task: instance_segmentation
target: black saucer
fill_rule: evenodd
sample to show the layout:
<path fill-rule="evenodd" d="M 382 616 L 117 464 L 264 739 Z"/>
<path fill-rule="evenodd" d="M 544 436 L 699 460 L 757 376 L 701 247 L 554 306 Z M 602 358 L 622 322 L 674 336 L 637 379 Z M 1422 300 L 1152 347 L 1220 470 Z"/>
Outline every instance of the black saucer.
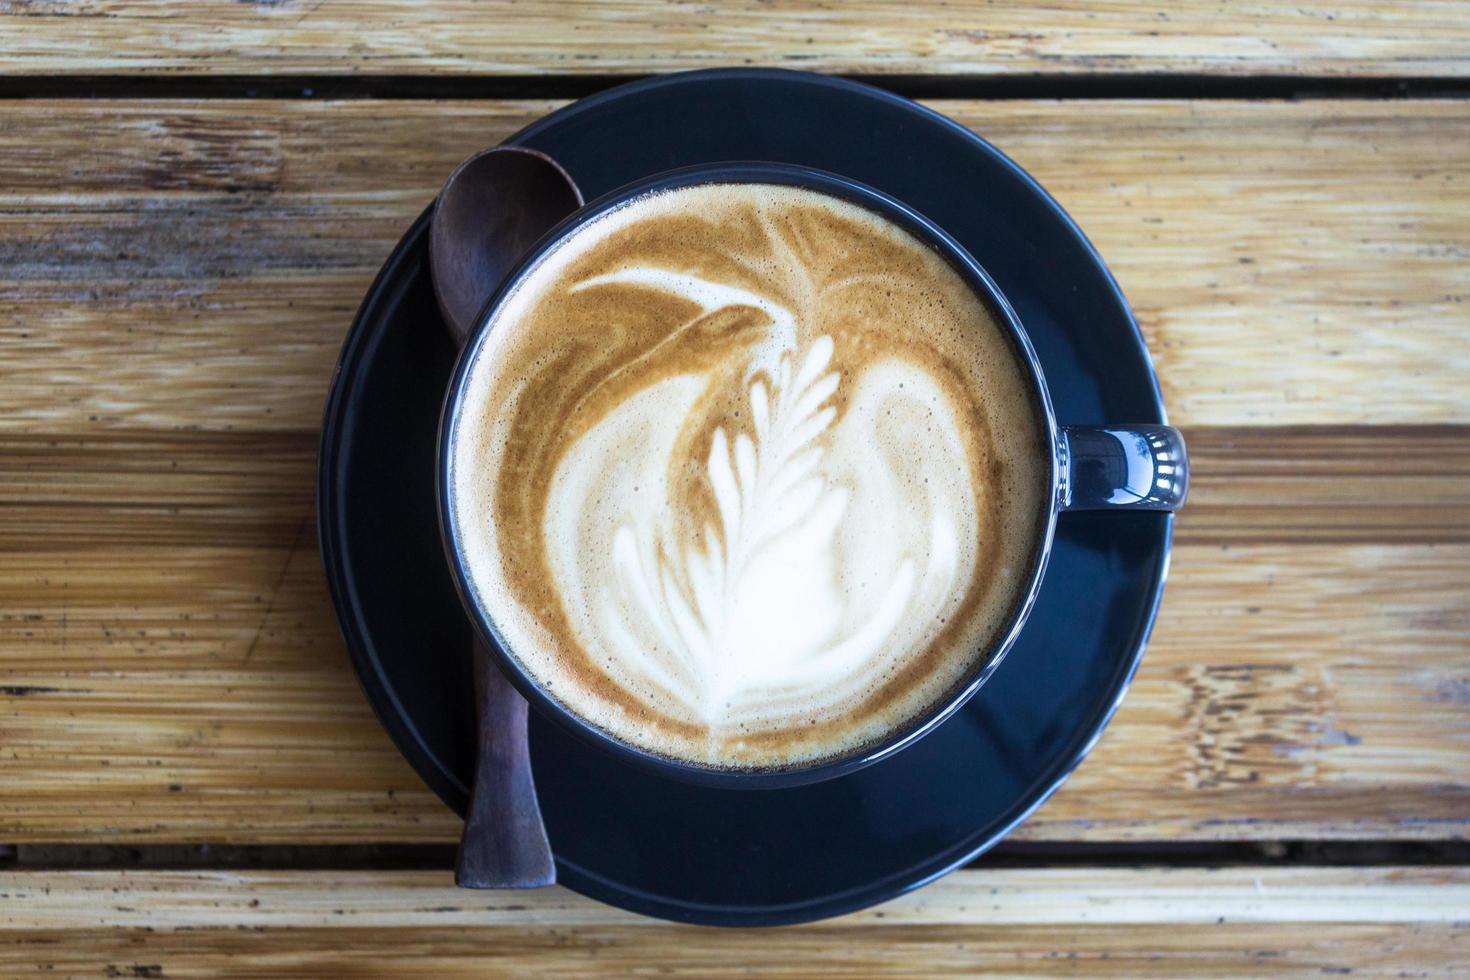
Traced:
<path fill-rule="evenodd" d="M 915 746 L 858 773 L 821 784 L 778 791 L 721 791 L 670 781 L 594 752 L 534 716 L 531 735 L 536 780 L 562 883 L 608 903 L 675 920 L 738 925 L 775 924 L 822 918 L 884 901 L 969 860 L 997 841 L 1052 792 L 1092 745 L 1125 691 L 1149 635 L 1167 566 L 1173 519 L 1158 513 L 1064 514 L 1045 581 L 1025 633 L 993 678 L 963 710 Z M 686 164 L 742 159 L 793 162 L 835 171 L 875 186 L 914 206 L 959 239 L 989 271 L 1016 308 L 1041 358 L 1060 423 L 1162 422 L 1163 407 L 1144 344 L 1127 305 L 1100 259 L 1061 209 L 1030 177 L 986 143 L 947 119 L 877 89 L 829 78 L 769 70 L 724 70 L 669 76 L 623 86 L 555 112 L 510 140 L 549 152 L 571 172 L 589 199 L 639 177 Z M 324 419 L 318 491 L 321 548 L 341 626 L 370 701 L 410 763 L 449 805 L 463 812 L 475 746 L 467 627 L 442 556 L 434 504 L 435 429 L 453 358 L 427 278 L 425 217 L 403 237 L 363 303 L 344 346 Z"/>

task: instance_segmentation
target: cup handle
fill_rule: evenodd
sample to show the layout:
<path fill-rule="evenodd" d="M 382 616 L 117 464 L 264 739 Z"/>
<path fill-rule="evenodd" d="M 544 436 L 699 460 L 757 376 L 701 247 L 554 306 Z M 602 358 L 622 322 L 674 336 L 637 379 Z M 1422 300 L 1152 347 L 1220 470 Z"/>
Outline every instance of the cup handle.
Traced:
<path fill-rule="evenodd" d="M 1189 467 L 1183 436 L 1177 429 L 1164 425 L 1142 425 L 1123 427 L 1063 426 L 1059 432 L 1060 505 L 1062 511 L 1116 509 L 1120 510 L 1175 511 L 1183 505 L 1188 491 Z"/>

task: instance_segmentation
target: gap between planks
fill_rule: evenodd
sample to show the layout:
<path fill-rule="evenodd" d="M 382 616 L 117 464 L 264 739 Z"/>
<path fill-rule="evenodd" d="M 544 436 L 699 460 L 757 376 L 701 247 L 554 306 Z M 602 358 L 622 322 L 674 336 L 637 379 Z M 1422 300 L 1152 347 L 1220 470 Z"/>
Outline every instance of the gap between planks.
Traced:
<path fill-rule="evenodd" d="M 1076 868 L 1178 868 L 1269 867 L 1470 866 L 1470 840 L 1401 841 L 1378 839 L 1353 840 L 1167 841 L 1126 842 L 1028 841 L 1011 838 L 1000 842 L 968 866 L 989 871 Z M 454 868 L 457 845 L 449 842 L 438 844 L 321 844 L 317 845 L 183 844 L 0 844 L 0 872 L 121 871 L 139 872 L 226 871 L 446 871 Z"/>
<path fill-rule="evenodd" d="M 111 101 L 197 99 L 271 99 L 329 101 L 362 100 L 400 101 L 413 100 L 490 101 L 512 99 L 579 99 L 652 76 L 646 74 L 474 76 L 322 74 L 285 74 L 233 75 L 184 74 L 167 76 L 86 74 L 0 75 L 0 100 L 79 99 Z M 1470 78 L 1405 74 L 1392 77 L 1324 77 L 1292 74 L 1243 76 L 1150 72 L 1095 72 L 1087 74 L 943 75 L 845 73 L 834 76 L 873 86 L 913 99 L 1009 101 L 1026 100 L 1253 100 L 1257 101 L 1347 99 L 1400 100 L 1470 98 Z"/>

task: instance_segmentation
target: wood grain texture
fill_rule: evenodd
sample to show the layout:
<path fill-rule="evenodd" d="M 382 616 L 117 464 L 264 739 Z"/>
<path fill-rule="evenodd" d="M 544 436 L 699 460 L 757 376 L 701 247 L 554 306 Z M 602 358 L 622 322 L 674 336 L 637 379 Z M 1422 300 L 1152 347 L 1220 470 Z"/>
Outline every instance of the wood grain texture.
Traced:
<path fill-rule="evenodd" d="M 453 888 L 446 873 L 394 872 L 129 873 L 125 872 L 13 873 L 0 875 L 0 969 L 11 975 L 200 976 L 223 970 L 233 975 L 398 976 L 610 976 L 658 964 L 660 974 L 684 976 L 737 967 L 751 977 L 966 975 L 1127 977 L 1200 976 L 1320 977 L 1324 974 L 1454 976 L 1470 968 L 1470 873 L 1458 868 L 1305 869 L 1091 869 L 960 872 L 886 905 L 815 925 L 766 930 L 725 930 L 669 925 L 605 907 L 558 888 L 526 893 L 469 893 Z"/>
<path fill-rule="evenodd" d="M 459 823 L 416 779 L 378 728 L 341 651 L 309 534 L 296 550 L 198 549 L 20 553 L 0 571 L 0 609 L 29 611 L 0 614 L 0 780 L 0 841 L 454 841 Z M 1323 837 L 1462 838 L 1470 832 L 1470 678 L 1465 674 L 1470 557 L 1468 545 L 1183 545 L 1179 547 L 1161 621 L 1132 692 L 1098 747 L 1058 796 L 1021 828 L 1023 838 L 1056 840 L 1251 839 Z"/>
<path fill-rule="evenodd" d="M 0 6 L 0 71 L 10 73 L 192 72 L 250 74 L 263 72 L 498 75 L 628 73 L 754 64 L 832 72 L 983 75 L 1006 73 L 1163 72 L 1251 74 L 1464 75 L 1470 72 L 1470 17 L 1462 5 L 1432 0 L 1303 0 L 1289 5 L 1182 0 L 1164 6 L 1134 1 L 1105 4 L 1076 0 L 1031 4 L 977 0 L 855 0 L 838 4 L 809 0 L 698 2 L 539 0 L 444 0 L 431 4 L 392 0 L 321 3 L 287 0 L 243 4 L 216 0 L 87 0 L 12 0 Z"/>
<path fill-rule="evenodd" d="M 0 427 L 57 435 L 113 429 L 314 430 L 343 330 L 378 264 L 457 161 L 551 108 L 547 103 L 20 103 L 0 104 L 0 244 L 0 341 L 11 355 L 0 362 Z M 1332 103 L 936 103 L 1031 169 L 1072 213 L 1106 257 L 1135 308 L 1157 362 L 1174 422 L 1185 426 L 1470 423 L 1470 401 L 1462 396 L 1470 373 L 1470 191 L 1470 105 L 1464 102 Z"/>
<path fill-rule="evenodd" d="M 1470 426 L 1307 426 L 1303 427 L 1191 428 L 1186 431 L 1192 471 L 1201 477 L 1192 484 L 1188 510 L 1177 529 L 1180 541 L 1228 543 L 1297 541 L 1305 543 L 1350 542 L 1445 543 L 1470 541 L 1470 517 L 1466 488 L 1470 483 Z"/>
<path fill-rule="evenodd" d="M 315 537 L 309 521 L 318 436 L 315 432 L 164 431 L 99 427 L 93 434 L 70 436 L 0 431 L 0 551 L 68 551 L 132 546 L 273 549 Z M 1187 512 L 1175 531 L 1177 540 L 1191 544 L 1304 543 L 1432 544 L 1470 541 L 1470 426 L 1260 427 L 1185 427 L 1194 479 Z"/>
<path fill-rule="evenodd" d="M 0 106 L 0 547 L 0 841 L 453 841 L 458 823 L 419 783 L 376 724 L 346 663 L 315 553 L 312 496 L 316 427 L 337 346 L 377 264 L 456 160 L 550 108 L 546 103 L 28 102 Z M 1021 833 L 1033 839 L 1449 838 L 1470 833 L 1470 609 L 1470 401 L 1470 262 L 1470 107 L 1463 103 L 964 103 L 940 104 L 1033 170 L 1082 222 L 1132 298 L 1157 359 L 1174 421 L 1184 425 L 1195 454 L 1194 501 L 1183 516 L 1164 613 L 1133 692 L 1093 757 Z"/>

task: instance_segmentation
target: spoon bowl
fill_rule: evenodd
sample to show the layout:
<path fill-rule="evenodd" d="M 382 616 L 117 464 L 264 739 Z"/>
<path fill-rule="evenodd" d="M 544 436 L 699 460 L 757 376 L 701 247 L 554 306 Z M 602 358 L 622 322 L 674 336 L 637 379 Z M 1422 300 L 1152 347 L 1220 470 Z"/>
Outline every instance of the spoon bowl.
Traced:
<path fill-rule="evenodd" d="M 435 203 L 431 223 L 429 245 L 434 290 L 441 313 L 460 345 L 466 340 L 487 300 L 514 265 L 548 229 L 583 205 L 583 198 L 573 179 L 549 156 L 527 148 L 504 146 L 487 149 L 467 158 L 449 177 Z"/>

